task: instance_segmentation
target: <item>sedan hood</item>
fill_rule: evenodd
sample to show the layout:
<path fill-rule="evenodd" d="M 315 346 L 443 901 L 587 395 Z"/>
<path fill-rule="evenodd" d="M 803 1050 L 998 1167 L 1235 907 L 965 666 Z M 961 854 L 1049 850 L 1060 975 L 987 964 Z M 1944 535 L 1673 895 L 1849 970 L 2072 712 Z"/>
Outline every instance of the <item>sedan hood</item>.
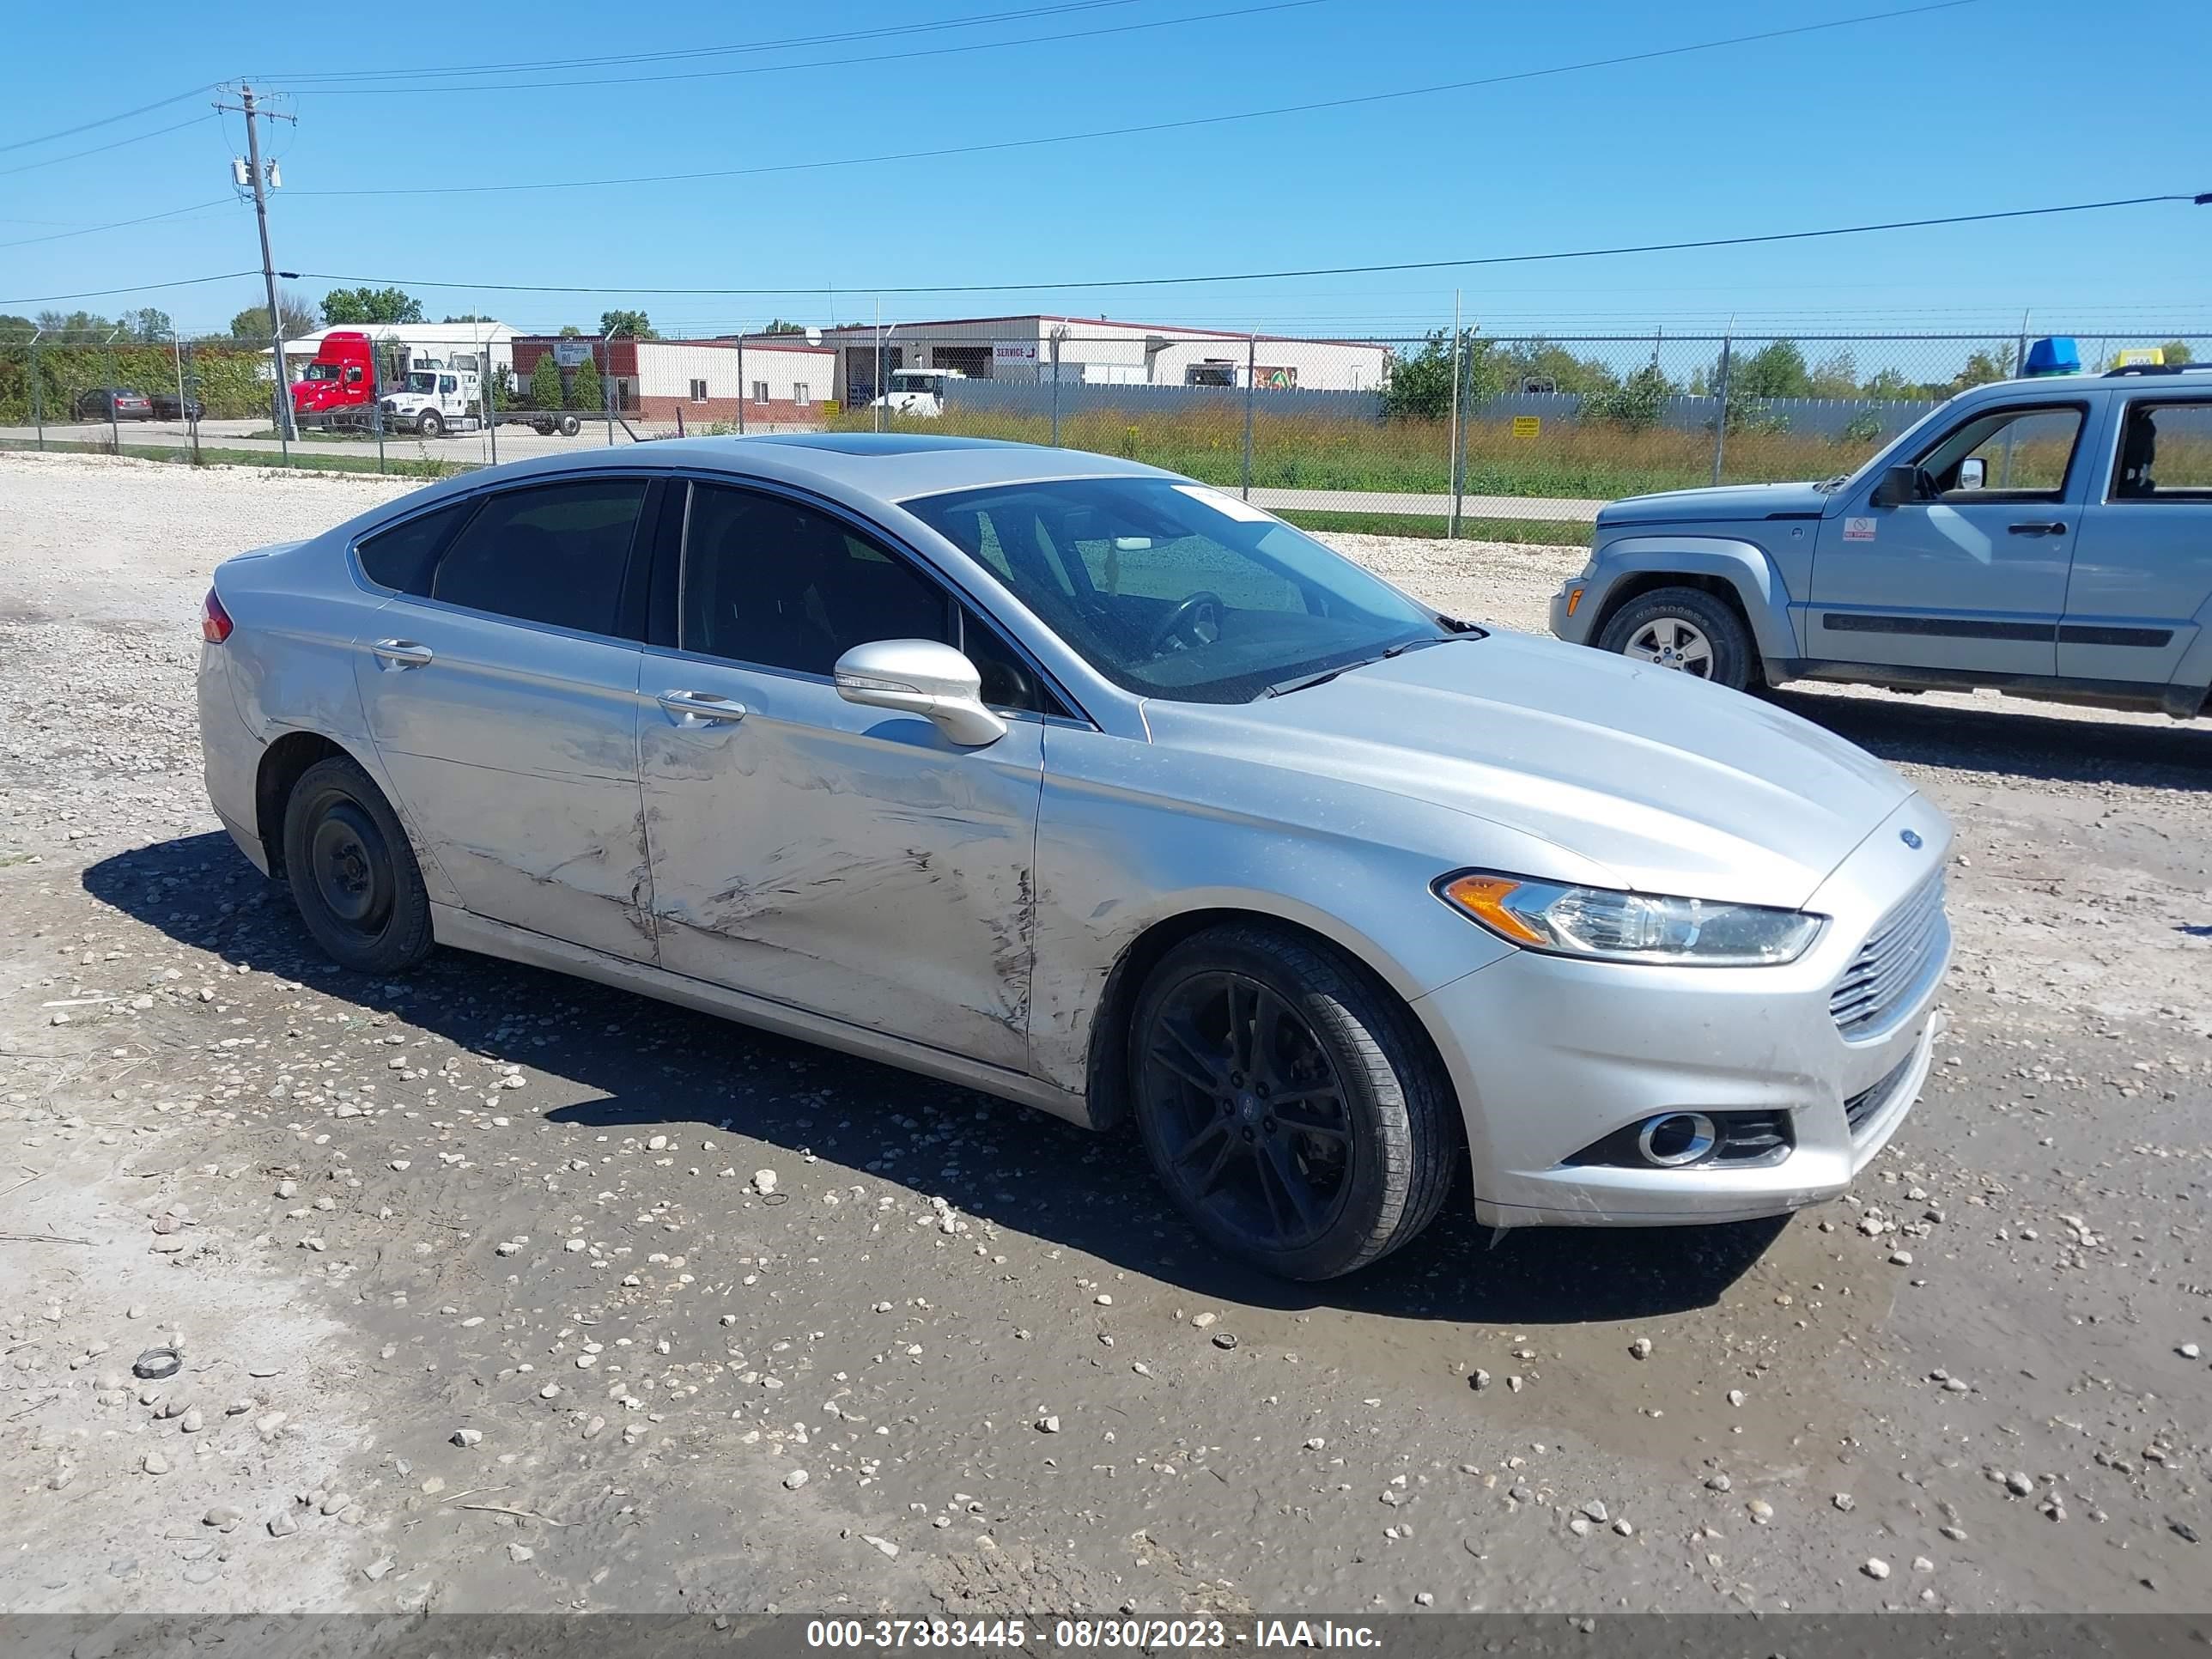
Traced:
<path fill-rule="evenodd" d="M 1247 756 L 1422 799 L 1543 838 L 1631 890 L 1795 908 L 1912 792 L 1886 764 L 1822 728 L 1761 701 L 1671 672 L 1528 635 L 1502 633 L 1429 647 L 1351 671 L 1329 682 L 1220 713 L 1239 734 L 1227 742 Z M 1559 869 L 1518 873 L 1589 879 L 1565 863 Z"/>
<path fill-rule="evenodd" d="M 1601 530 L 1634 524 L 1760 520 L 1778 516 L 1818 517 L 1832 499 L 1810 482 L 1692 489 L 1629 497 L 1602 507 L 1596 520 Z"/>

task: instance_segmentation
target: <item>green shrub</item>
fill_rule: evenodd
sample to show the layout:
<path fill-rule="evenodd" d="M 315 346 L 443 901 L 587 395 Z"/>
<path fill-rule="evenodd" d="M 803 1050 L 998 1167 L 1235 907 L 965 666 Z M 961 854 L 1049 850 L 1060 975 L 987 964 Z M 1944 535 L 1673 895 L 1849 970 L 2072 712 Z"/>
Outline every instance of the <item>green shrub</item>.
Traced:
<path fill-rule="evenodd" d="M 541 354 L 532 369 L 529 381 L 529 408 L 539 410 L 550 410 L 563 408 L 564 392 L 559 367 L 552 352 L 549 350 Z"/>
<path fill-rule="evenodd" d="M 588 359 L 574 368 L 568 389 L 567 407 L 571 410 L 598 412 L 603 410 L 605 402 L 601 380 L 596 366 Z"/>

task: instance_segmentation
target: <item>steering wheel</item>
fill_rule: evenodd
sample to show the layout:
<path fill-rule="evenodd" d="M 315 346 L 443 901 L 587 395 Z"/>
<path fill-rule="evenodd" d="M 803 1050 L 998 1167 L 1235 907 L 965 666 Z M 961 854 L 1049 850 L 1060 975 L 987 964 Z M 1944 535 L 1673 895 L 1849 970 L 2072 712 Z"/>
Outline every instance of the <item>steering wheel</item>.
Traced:
<path fill-rule="evenodd" d="M 1200 617 L 1210 613 L 1218 635 L 1226 606 L 1218 594 L 1211 590 L 1200 590 L 1189 594 L 1173 609 L 1152 631 L 1146 646 L 1146 656 L 1159 656 L 1178 635 L 1190 631 L 1193 643 L 1203 643 L 1195 636 L 1194 627 Z"/>

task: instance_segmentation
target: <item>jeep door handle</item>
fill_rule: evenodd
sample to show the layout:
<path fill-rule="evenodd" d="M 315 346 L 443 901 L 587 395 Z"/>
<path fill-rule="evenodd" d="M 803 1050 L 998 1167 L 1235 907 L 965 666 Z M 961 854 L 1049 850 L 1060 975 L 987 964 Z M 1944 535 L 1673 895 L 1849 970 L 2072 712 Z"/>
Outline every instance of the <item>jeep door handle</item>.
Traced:
<path fill-rule="evenodd" d="M 417 667 L 429 664 L 433 660 L 434 653 L 431 648 L 418 642 L 400 639 L 385 639 L 375 641 L 371 648 L 373 653 L 386 669 L 398 670 Z"/>
<path fill-rule="evenodd" d="M 735 701 L 705 693 L 673 690 L 660 694 L 656 700 L 660 707 L 679 722 L 733 723 L 744 720 L 747 712 L 744 705 Z"/>
<path fill-rule="evenodd" d="M 2008 527 L 2011 534 L 2025 536 L 2054 536 L 2065 534 L 2066 524 L 2058 521 L 2043 522 L 2014 523 Z"/>

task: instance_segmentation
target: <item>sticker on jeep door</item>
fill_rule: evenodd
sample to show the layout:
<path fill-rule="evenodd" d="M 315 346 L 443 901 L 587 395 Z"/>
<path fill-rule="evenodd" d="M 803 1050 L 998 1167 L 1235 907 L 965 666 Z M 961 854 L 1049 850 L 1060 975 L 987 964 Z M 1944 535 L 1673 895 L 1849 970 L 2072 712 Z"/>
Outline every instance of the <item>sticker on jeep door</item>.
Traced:
<path fill-rule="evenodd" d="M 1872 517 L 1846 517 L 1844 521 L 1843 539 L 1847 542 L 1870 542 L 1875 539 L 1877 520 Z"/>

